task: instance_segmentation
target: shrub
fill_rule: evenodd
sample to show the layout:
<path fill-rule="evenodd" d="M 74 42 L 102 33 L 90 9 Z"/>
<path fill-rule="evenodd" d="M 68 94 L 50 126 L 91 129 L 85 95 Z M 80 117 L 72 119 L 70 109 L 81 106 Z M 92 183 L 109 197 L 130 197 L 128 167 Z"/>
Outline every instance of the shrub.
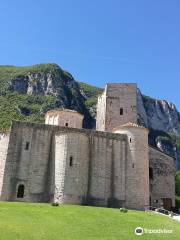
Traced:
<path fill-rule="evenodd" d="M 58 202 L 54 202 L 50 204 L 53 206 L 59 206 L 59 203 Z"/>
<path fill-rule="evenodd" d="M 177 195 L 175 200 L 176 204 L 175 203 L 176 207 L 176 212 L 180 213 L 180 197 L 178 196 Z"/>
<path fill-rule="evenodd" d="M 180 171 L 178 172 L 176 172 L 175 181 L 176 179 L 176 195 L 179 196 L 180 196 Z"/>
<path fill-rule="evenodd" d="M 129 212 L 128 211 L 128 209 L 124 208 L 120 208 L 120 212 L 125 213 Z"/>

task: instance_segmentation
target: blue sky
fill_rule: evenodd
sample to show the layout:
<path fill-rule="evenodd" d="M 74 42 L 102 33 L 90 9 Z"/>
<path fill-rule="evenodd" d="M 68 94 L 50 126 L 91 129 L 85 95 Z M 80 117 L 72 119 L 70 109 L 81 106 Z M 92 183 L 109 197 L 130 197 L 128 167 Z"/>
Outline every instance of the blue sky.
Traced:
<path fill-rule="evenodd" d="M 143 93 L 156 98 L 169 100 L 175 104 L 180 111 L 180 21 L 180 0 L 174 0 L 99 0 L 30 0 L 8 0 L 1 1 L 0 10 L 0 65 L 30 65 L 38 63 L 50 63 L 54 62 L 60 65 L 64 69 L 72 73 L 76 80 L 82 81 L 90 84 L 102 87 L 108 82 L 137 82 Z"/>

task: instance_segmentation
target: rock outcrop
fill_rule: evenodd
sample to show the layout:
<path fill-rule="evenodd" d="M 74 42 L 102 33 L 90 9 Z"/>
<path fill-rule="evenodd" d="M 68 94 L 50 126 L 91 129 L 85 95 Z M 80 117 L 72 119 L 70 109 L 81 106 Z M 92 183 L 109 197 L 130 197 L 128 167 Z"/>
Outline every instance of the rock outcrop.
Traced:
<path fill-rule="evenodd" d="M 35 65 L 35 68 L 20 74 L 17 73 L 11 77 L 8 81 L 8 91 L 12 92 L 16 92 L 20 94 L 34 95 L 45 96 L 52 96 L 56 98 L 56 107 L 58 108 L 62 107 L 75 110 L 85 115 L 84 123 L 84 127 L 91 128 L 94 121 L 85 104 L 85 98 L 82 94 L 78 83 L 74 79 L 71 74 L 61 69 L 58 65 L 54 64 L 50 64 L 44 67 L 41 65 Z M 26 113 L 23 108 L 18 109 L 20 113 Z M 50 109 L 44 109 L 45 112 Z"/>
<path fill-rule="evenodd" d="M 161 130 L 162 131 L 172 133 L 179 135 L 180 135 L 180 114 L 177 110 L 174 104 L 167 102 L 169 101 L 162 100 L 158 100 L 145 96 L 141 94 L 140 90 L 138 90 L 138 104 L 139 122 L 145 126 L 151 129 Z"/>
<path fill-rule="evenodd" d="M 95 128 L 96 104 L 98 95 L 104 91 L 100 88 L 94 87 L 84 83 L 79 83 L 73 78 L 71 74 L 63 70 L 56 64 L 40 64 L 35 66 L 25 67 L 1 66 L 0 69 L 0 97 L 2 97 L 0 104 L 0 109 L 5 109 L 2 111 L 9 111 L 2 117 L 0 117 L 0 129 L 3 129 L 3 124 L 9 128 L 12 118 L 16 118 L 19 120 L 31 120 L 35 121 L 43 120 L 43 114 L 48 110 L 61 107 L 72 109 L 84 114 L 84 127 L 89 128 Z M 164 100 L 158 100 L 142 95 L 139 89 L 138 91 L 137 104 L 138 120 L 139 124 L 156 131 L 161 131 L 179 136 L 180 136 L 180 114 L 176 109 L 175 105 Z M 157 147 L 161 150 L 167 153 L 175 156 L 180 160 L 180 143 L 179 146 L 169 137 L 167 135 L 168 141 L 163 140 L 161 133 L 157 132 L 153 145 Z M 50 96 L 55 99 L 51 102 L 46 104 L 46 96 Z M 12 103 L 10 111 L 6 105 L 6 101 L 11 101 Z M 36 100 L 36 96 L 41 96 L 42 98 L 38 101 Z M 30 99 L 25 97 L 23 96 L 30 96 Z M 36 119 L 37 114 L 40 117 Z M 17 92 L 16 96 L 12 95 Z M 5 124 L 8 119 L 9 123 Z M 21 101 L 25 98 L 25 102 Z"/>
<path fill-rule="evenodd" d="M 180 114 L 177 110 L 174 104 L 168 102 L 164 100 L 157 100 L 150 97 L 145 96 L 141 94 L 140 90 L 138 90 L 137 106 L 138 116 L 138 123 L 150 129 L 150 133 L 151 133 L 149 139 L 150 144 L 156 147 L 160 150 L 176 158 L 176 168 L 180 171 L 180 144 L 178 144 L 180 132 Z M 175 139 L 172 139 L 171 134 L 173 134 Z"/>

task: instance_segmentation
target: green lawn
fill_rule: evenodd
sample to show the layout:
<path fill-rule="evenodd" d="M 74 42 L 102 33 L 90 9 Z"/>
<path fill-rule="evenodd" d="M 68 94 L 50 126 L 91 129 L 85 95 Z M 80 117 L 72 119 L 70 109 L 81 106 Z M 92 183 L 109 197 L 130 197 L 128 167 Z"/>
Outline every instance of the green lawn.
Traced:
<path fill-rule="evenodd" d="M 54 207 L 48 204 L 11 203 L 4 202 L 0 202 L 0 240 L 32 240 L 45 240 L 43 239 L 52 240 L 68 239 L 75 240 L 86 240 L 90 239 L 107 240 L 111 239 L 118 240 L 149 239 L 159 239 L 157 240 L 165 239 L 176 240 L 180 239 L 180 223 L 163 216 L 158 215 L 154 213 L 148 213 L 137 211 L 128 211 L 128 213 L 122 213 L 117 209 L 99 208 L 82 206 L 64 205 L 58 207 Z M 173 230 L 173 234 L 145 234 L 142 236 L 136 236 L 134 233 L 134 229 L 139 226 L 151 229 L 155 229 L 164 228 Z"/>

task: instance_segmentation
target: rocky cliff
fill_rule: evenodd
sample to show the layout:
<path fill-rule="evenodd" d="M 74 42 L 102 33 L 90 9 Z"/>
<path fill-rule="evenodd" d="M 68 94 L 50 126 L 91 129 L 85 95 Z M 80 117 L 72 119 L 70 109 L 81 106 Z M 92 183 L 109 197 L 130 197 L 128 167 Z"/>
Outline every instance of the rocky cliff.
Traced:
<path fill-rule="evenodd" d="M 138 104 L 139 122 L 145 126 L 151 129 L 154 129 L 163 131 L 180 135 L 180 114 L 177 110 L 174 104 L 167 102 L 169 101 L 161 100 L 157 100 L 150 97 L 145 96 L 141 94 L 140 90 L 138 90 Z"/>
<path fill-rule="evenodd" d="M 80 91 L 79 87 L 77 83 L 69 73 L 64 71 L 57 65 L 53 64 L 48 67 L 43 68 L 43 64 L 40 69 L 36 66 L 30 71 L 26 72 L 22 75 L 18 74 L 9 79 L 9 85 L 8 89 L 12 92 L 16 92 L 22 94 L 34 95 L 51 96 L 57 97 L 60 106 L 74 109 L 78 111 L 83 112 L 84 108 L 84 99 Z"/>
<path fill-rule="evenodd" d="M 58 108 L 62 107 L 66 108 L 73 109 L 85 115 L 84 126 L 88 128 L 92 127 L 94 123 L 94 120 L 85 104 L 87 98 L 82 94 L 82 90 L 79 85 L 74 79 L 71 74 L 61 69 L 58 65 L 54 64 L 41 64 L 28 67 L 14 67 L 10 66 L 0 67 L 0 97 L 4 97 L 4 101 L 6 99 L 11 101 L 13 97 L 14 103 L 12 100 L 12 109 L 11 113 L 13 117 L 24 120 L 43 121 L 43 114 L 48 110 L 52 108 Z M 0 103 L 0 110 L 5 109 L 4 115 L 8 111 L 2 103 L 3 101 Z M 6 116 L 2 120 L 0 116 L 0 126 L 2 121 L 6 120 Z M 33 115 L 39 115 L 37 120 Z M 37 100 L 40 98 L 40 101 Z"/>
<path fill-rule="evenodd" d="M 178 159 L 176 162 L 177 169 L 180 169 L 180 114 L 176 108 L 175 105 L 164 100 L 159 100 L 148 97 L 141 94 L 140 90 L 138 90 L 137 107 L 139 124 L 140 124 L 150 129 L 149 140 L 150 144 L 158 148 L 162 151 Z"/>
<path fill-rule="evenodd" d="M 103 89 L 99 88 L 75 81 L 71 74 L 63 70 L 56 64 L 41 64 L 28 67 L 0 66 L 0 130 L 5 130 L 9 128 L 12 120 L 13 119 L 38 122 L 44 122 L 44 113 L 50 109 L 62 107 L 76 110 L 85 115 L 84 123 L 84 127 L 89 128 L 95 127 L 96 105 L 98 95 L 102 93 Z M 138 92 L 138 102 L 137 106 L 138 116 L 138 120 L 140 124 L 145 126 L 150 129 L 150 143 L 165 152 L 180 158 L 180 114 L 177 110 L 174 104 L 168 102 L 163 100 L 158 100 L 142 95 L 139 89 Z"/>

